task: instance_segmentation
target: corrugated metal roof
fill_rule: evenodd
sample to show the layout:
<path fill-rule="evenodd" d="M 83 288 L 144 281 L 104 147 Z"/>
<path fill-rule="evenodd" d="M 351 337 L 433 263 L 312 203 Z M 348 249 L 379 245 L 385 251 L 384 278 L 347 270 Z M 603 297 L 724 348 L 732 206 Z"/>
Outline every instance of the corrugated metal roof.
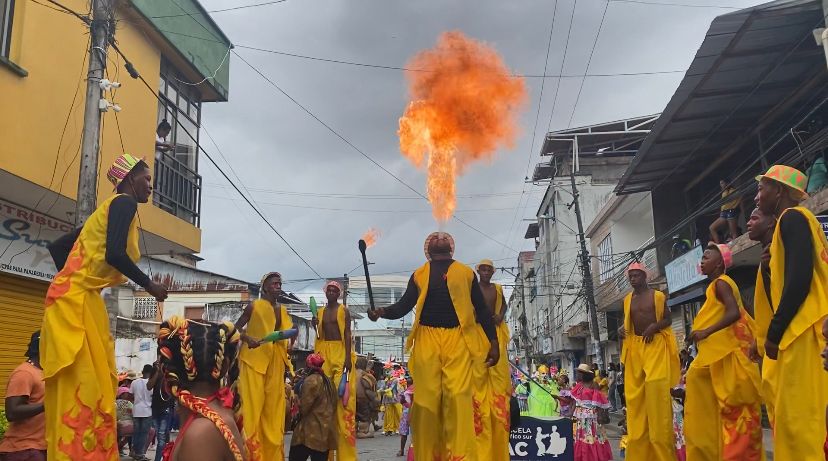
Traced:
<path fill-rule="evenodd" d="M 811 31 L 824 21 L 821 1 L 815 0 L 780 0 L 715 18 L 686 75 L 616 188 L 616 193 L 625 194 L 651 190 L 661 182 L 686 180 L 703 172 L 735 142 L 750 132 L 769 111 L 786 100 L 799 88 L 819 72 L 826 72 L 822 48 L 815 44 Z"/>

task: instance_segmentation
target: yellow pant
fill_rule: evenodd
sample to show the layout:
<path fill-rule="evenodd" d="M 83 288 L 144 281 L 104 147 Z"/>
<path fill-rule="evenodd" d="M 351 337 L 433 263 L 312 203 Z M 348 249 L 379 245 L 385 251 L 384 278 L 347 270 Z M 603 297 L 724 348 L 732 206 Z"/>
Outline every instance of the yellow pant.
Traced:
<path fill-rule="evenodd" d="M 357 460 L 356 451 L 356 394 L 355 381 L 353 371 L 349 377 L 350 395 L 346 406 L 342 406 L 342 401 L 338 398 L 337 408 L 338 442 L 336 452 L 330 451 L 329 460 L 348 461 L 353 461 Z M 328 341 L 317 339 L 315 348 L 318 353 L 324 357 L 323 371 L 337 389 L 344 370 L 345 352 L 344 342 L 340 340 Z"/>
<path fill-rule="evenodd" d="M 472 369 L 472 402 L 476 449 L 478 454 L 486 454 L 491 453 L 492 449 L 492 393 L 489 370 L 482 356 L 473 360 Z M 478 336 L 479 346 L 481 350 L 488 350 L 488 347 L 483 348 L 488 341 L 481 328 L 478 328 Z"/>
<path fill-rule="evenodd" d="M 277 350 L 273 347 L 274 353 L 265 374 L 259 373 L 243 361 L 240 365 L 240 376 L 239 383 L 242 407 L 243 426 L 248 456 L 248 460 L 253 461 L 280 460 L 284 458 L 284 430 L 286 405 L 285 386 L 285 364 L 283 358 L 276 354 Z"/>
<path fill-rule="evenodd" d="M 509 366 L 507 349 L 509 338 L 508 328 L 504 322 L 497 327 L 497 331 L 500 351 L 500 358 L 497 364 L 489 369 L 489 378 L 491 394 L 491 436 L 492 440 L 490 461 L 509 461 L 510 411 L 510 399 L 512 392 L 511 371 Z"/>
<path fill-rule="evenodd" d="M 109 329 L 109 321 L 105 306 L 99 292 L 93 290 L 72 289 L 46 308 L 42 331 L 41 358 L 44 365 L 51 362 L 45 358 L 50 354 L 59 352 L 61 338 L 68 334 L 60 309 L 81 310 L 84 331 L 70 333 L 83 335 L 81 346 L 73 362 L 58 370 L 44 369 L 46 393 L 44 403 L 45 408 L 47 448 L 50 460 L 73 460 L 117 461 L 115 390 L 117 383 L 114 352 L 114 346 Z"/>
<path fill-rule="evenodd" d="M 416 445 L 414 453 L 416 461 L 452 460 L 477 461 L 477 455 L 474 436 L 475 432 L 472 404 L 472 356 L 459 327 L 450 329 L 421 326 L 416 331 L 410 361 L 410 367 L 416 390 L 411 412 L 411 426 Z"/>
<path fill-rule="evenodd" d="M 672 461 L 676 459 L 674 437 L 672 426 L 672 406 L 669 388 L 678 383 L 672 381 L 678 370 L 672 370 L 674 359 L 663 337 L 657 334 L 651 343 L 645 343 L 643 337 L 631 335 L 624 340 L 623 346 L 626 350 L 624 375 L 628 433 L 627 452 L 626 459 L 637 460 Z"/>
<path fill-rule="evenodd" d="M 760 379 L 758 369 L 740 349 L 707 367 L 695 367 L 691 364 L 686 376 L 686 392 L 684 428 L 687 445 L 687 459 L 693 461 L 759 461 L 765 459 L 762 436 L 759 387 Z M 781 461 L 795 458 L 776 457 Z"/>
<path fill-rule="evenodd" d="M 386 404 L 383 425 L 383 431 L 396 433 L 399 429 L 400 421 L 402 413 L 402 405 L 398 403 Z"/>
<path fill-rule="evenodd" d="M 815 461 L 824 459 L 823 448 L 826 438 L 825 409 L 828 404 L 828 373 L 820 368 L 821 361 L 820 354 L 825 346 L 825 342 L 820 333 L 822 322 L 818 322 L 815 327 L 806 331 L 795 340 L 784 350 L 780 351 L 772 371 L 771 382 L 775 382 L 781 392 L 777 393 L 774 408 L 774 459 L 785 461 L 790 460 Z"/>

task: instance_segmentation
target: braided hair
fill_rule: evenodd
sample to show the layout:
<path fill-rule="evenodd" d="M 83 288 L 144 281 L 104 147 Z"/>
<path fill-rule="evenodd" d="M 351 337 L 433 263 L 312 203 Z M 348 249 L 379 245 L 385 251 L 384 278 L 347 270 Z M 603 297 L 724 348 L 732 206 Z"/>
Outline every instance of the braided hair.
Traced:
<path fill-rule="evenodd" d="M 206 400 L 195 396 L 189 390 L 192 383 L 199 382 L 215 383 L 232 388 L 234 397 L 233 406 L 238 425 L 239 415 L 240 399 L 236 390 L 236 382 L 239 375 L 238 360 L 240 334 L 232 323 L 226 322 L 218 324 L 196 322 L 175 316 L 162 323 L 158 335 L 158 348 L 162 369 L 165 374 L 166 388 L 185 408 L 211 421 L 218 429 L 227 442 L 236 460 L 242 461 L 242 455 L 232 432 L 220 415 L 210 408 Z"/>

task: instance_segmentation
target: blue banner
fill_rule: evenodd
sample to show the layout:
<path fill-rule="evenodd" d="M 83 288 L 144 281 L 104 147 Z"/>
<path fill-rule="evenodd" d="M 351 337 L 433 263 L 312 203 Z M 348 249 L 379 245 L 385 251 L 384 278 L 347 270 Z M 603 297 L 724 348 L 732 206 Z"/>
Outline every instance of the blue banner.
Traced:
<path fill-rule="evenodd" d="M 542 419 L 522 416 L 520 425 L 511 429 L 510 438 L 510 460 L 535 461 L 555 460 L 560 461 L 574 461 L 573 421 L 565 418 L 549 419 Z"/>

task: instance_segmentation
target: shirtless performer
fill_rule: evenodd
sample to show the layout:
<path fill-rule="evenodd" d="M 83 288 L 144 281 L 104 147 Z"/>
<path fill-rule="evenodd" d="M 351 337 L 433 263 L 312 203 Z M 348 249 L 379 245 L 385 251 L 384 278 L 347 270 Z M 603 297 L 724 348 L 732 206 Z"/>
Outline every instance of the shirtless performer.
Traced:
<path fill-rule="evenodd" d="M 624 366 L 625 391 L 627 406 L 628 439 L 627 452 L 628 459 L 642 460 L 671 461 L 676 459 L 672 426 L 672 408 L 670 388 L 678 383 L 680 371 L 676 339 L 671 328 L 671 320 L 664 293 L 650 288 L 647 283 L 647 273 L 642 263 L 634 262 L 626 270 L 633 291 L 624 298 L 624 325 L 619 330 L 619 336 L 623 341 L 621 360 Z"/>
<path fill-rule="evenodd" d="M 495 270 L 492 260 L 484 259 L 476 267 L 479 277 L 479 285 L 487 305 L 494 314 L 493 318 L 498 339 L 501 360 L 492 368 L 482 366 L 483 379 L 475 379 L 475 390 L 479 389 L 488 394 L 481 402 L 485 406 L 480 413 L 484 419 L 481 425 L 483 429 L 477 440 L 478 452 L 488 454 L 488 459 L 495 461 L 509 461 L 510 409 L 510 398 L 512 391 L 510 369 L 506 350 L 509 340 L 509 329 L 503 320 L 507 306 L 502 287 L 498 284 L 490 282 Z"/>

